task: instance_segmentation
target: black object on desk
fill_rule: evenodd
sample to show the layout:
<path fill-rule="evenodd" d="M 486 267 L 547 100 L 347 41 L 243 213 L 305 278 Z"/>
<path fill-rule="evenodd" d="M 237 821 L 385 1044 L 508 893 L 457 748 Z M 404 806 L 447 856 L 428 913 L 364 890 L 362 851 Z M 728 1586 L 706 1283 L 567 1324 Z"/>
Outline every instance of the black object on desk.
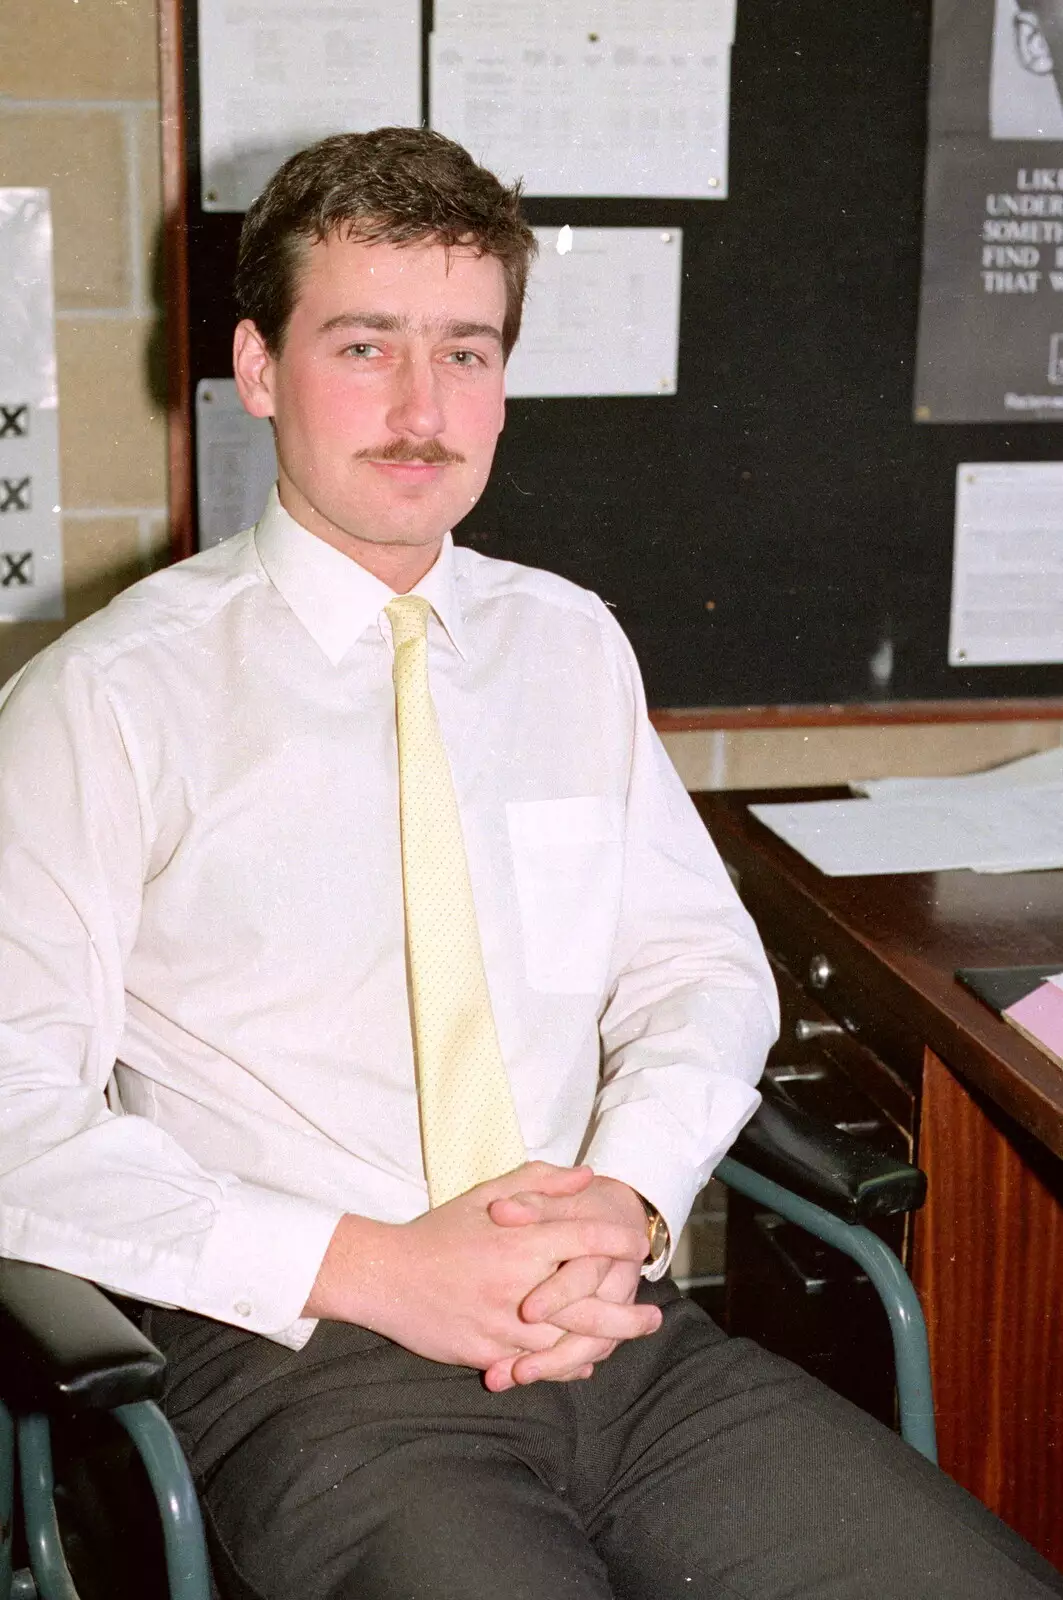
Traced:
<path fill-rule="evenodd" d="M 1062 968 L 1059 961 L 1049 964 L 996 967 L 962 968 L 956 970 L 955 977 L 998 1015 L 1031 993 L 1050 977 L 1057 975 Z"/>

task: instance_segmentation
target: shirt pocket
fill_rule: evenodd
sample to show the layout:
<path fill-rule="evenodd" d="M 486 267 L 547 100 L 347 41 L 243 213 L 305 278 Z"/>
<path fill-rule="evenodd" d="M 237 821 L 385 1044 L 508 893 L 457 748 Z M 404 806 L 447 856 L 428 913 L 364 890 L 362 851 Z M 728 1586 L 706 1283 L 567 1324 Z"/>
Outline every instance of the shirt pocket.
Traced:
<path fill-rule="evenodd" d="M 621 801 L 610 797 L 581 797 L 568 799 L 507 803 L 506 811 L 529 988 L 540 992 L 597 995 L 605 988 L 619 910 L 622 884 L 623 840 Z"/>

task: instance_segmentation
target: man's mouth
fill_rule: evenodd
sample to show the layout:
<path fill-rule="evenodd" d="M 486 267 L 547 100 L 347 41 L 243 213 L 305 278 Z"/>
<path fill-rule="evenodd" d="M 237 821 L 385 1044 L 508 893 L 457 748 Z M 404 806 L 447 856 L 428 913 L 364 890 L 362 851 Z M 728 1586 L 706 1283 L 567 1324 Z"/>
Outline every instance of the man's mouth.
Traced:
<path fill-rule="evenodd" d="M 397 462 L 378 458 L 369 458 L 367 463 L 394 483 L 410 485 L 426 485 L 438 481 L 446 469 L 446 464 L 424 462 L 418 459 Z"/>

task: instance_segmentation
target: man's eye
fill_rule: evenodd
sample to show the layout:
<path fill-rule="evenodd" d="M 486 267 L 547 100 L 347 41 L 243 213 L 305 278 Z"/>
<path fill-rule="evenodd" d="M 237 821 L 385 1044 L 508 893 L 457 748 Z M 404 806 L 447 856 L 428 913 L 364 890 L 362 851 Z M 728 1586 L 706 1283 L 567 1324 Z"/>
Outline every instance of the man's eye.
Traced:
<path fill-rule="evenodd" d="M 458 350 L 450 353 L 447 359 L 456 364 L 463 366 L 471 366 L 483 363 L 483 357 L 477 352 L 469 350 Z"/>
<path fill-rule="evenodd" d="M 379 348 L 367 342 L 357 342 L 345 347 L 343 354 L 353 355 L 359 357 L 368 357 L 374 355 L 379 354 Z"/>

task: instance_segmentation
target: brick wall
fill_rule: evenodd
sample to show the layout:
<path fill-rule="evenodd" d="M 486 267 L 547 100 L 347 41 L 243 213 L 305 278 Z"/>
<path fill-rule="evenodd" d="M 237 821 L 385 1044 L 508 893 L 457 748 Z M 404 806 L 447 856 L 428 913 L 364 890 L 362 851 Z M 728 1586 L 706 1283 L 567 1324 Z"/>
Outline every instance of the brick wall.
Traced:
<path fill-rule="evenodd" d="M 154 0 L 3 0 L 0 4 L 0 185 L 48 187 L 51 197 L 55 252 L 56 320 L 60 409 L 62 526 L 68 623 L 92 611 L 158 561 L 166 546 L 166 469 L 157 240 L 160 205 L 156 21 Z M 0 681 L 64 628 L 62 623 L 0 624 Z"/>

